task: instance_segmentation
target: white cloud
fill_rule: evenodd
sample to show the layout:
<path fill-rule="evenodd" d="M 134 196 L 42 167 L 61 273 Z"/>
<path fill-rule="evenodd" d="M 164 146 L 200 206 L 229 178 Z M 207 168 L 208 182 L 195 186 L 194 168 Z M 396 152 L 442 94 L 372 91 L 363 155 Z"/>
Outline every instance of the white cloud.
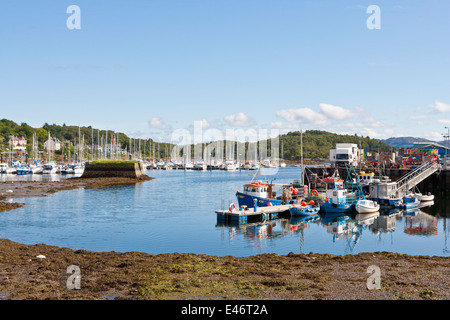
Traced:
<path fill-rule="evenodd" d="M 320 125 L 324 125 L 328 123 L 327 119 L 324 115 L 313 110 L 309 108 L 301 108 L 297 109 L 293 109 L 281 110 L 276 113 L 277 116 L 287 121 L 292 122 L 297 121 L 295 122 L 300 122 L 304 121 L 309 122 L 313 124 Z"/>
<path fill-rule="evenodd" d="M 323 114 L 330 119 L 341 120 L 353 117 L 355 116 L 355 113 L 347 109 L 343 108 L 339 106 L 332 105 L 330 104 L 320 103 L 319 106 Z"/>
<path fill-rule="evenodd" d="M 155 129 L 168 129 L 171 127 L 169 126 L 163 122 L 160 118 L 155 117 L 148 121 L 150 128 Z"/>
<path fill-rule="evenodd" d="M 414 115 L 409 117 L 411 118 L 409 119 L 414 120 L 419 120 L 428 118 L 428 116 L 424 115 Z"/>
<path fill-rule="evenodd" d="M 195 121 L 200 124 L 202 129 L 207 129 L 211 127 L 212 126 L 207 120 L 203 118 L 204 119 L 198 120 Z"/>
<path fill-rule="evenodd" d="M 442 124 L 450 124 L 450 119 L 439 119 L 438 122 Z"/>
<path fill-rule="evenodd" d="M 242 112 L 240 112 L 234 115 L 229 115 L 224 117 L 225 122 L 226 122 L 230 125 L 236 127 L 245 127 L 249 126 L 253 124 L 253 120 L 252 120 L 246 115 Z"/>
<path fill-rule="evenodd" d="M 431 106 L 431 111 L 440 112 L 438 113 L 449 112 L 450 110 L 450 104 L 448 104 L 438 101 L 437 100 L 433 106 Z"/>
<path fill-rule="evenodd" d="M 440 141 L 444 139 L 442 133 L 433 131 L 434 132 L 427 132 L 423 135 L 423 139 L 424 138 L 434 141 Z"/>

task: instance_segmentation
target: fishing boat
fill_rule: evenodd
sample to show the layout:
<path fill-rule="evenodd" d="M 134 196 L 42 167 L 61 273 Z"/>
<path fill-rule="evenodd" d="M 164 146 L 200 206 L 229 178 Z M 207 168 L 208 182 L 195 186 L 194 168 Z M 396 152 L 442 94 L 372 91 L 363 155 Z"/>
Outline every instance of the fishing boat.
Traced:
<path fill-rule="evenodd" d="M 344 180 L 337 178 L 324 178 L 323 181 L 327 183 L 326 196 L 325 201 L 321 202 L 320 210 L 326 213 L 335 213 L 333 212 L 342 213 L 352 212 L 354 208 L 354 204 L 348 200 L 347 195 L 348 191 L 343 186 Z"/>
<path fill-rule="evenodd" d="M 315 205 L 315 201 L 311 201 L 307 204 L 303 201 L 299 204 L 292 204 L 292 206 L 289 210 L 291 216 L 306 216 L 318 214 L 320 210 L 320 206 L 319 205 Z"/>
<path fill-rule="evenodd" d="M 361 171 L 358 173 L 358 177 L 361 182 L 362 186 L 365 187 L 369 185 L 371 183 L 380 181 L 380 179 L 376 178 L 375 179 L 375 175 L 373 172 L 369 172 Z"/>
<path fill-rule="evenodd" d="M 264 183 L 261 181 L 253 181 L 243 186 L 243 192 L 237 190 L 236 195 L 238 201 L 239 207 L 244 207 L 252 208 L 255 206 L 255 202 L 258 207 L 275 206 L 286 204 L 297 204 L 299 197 L 298 189 L 289 184 L 281 184 L 277 185 L 273 183 Z M 275 187 L 277 187 L 277 191 L 273 191 Z M 256 176 L 258 172 L 254 175 Z"/>
<path fill-rule="evenodd" d="M 403 197 L 402 207 L 406 209 L 416 208 L 420 203 L 420 202 L 417 197 L 413 194 L 409 194 Z"/>
<path fill-rule="evenodd" d="M 247 184 L 244 184 L 243 188 L 244 188 L 243 192 L 239 191 L 239 189 L 236 193 L 236 195 L 238 202 L 240 208 L 244 206 L 250 208 L 254 207 L 256 201 L 257 207 L 274 206 L 283 204 L 283 200 L 278 199 L 274 198 L 274 194 L 272 190 L 272 185 L 260 181 L 256 182 L 251 182 Z"/>
<path fill-rule="evenodd" d="M 364 200 L 358 200 L 355 206 L 356 211 L 360 214 L 367 213 L 371 213 L 378 212 L 380 208 L 380 205 L 374 201 L 366 199 L 362 199 Z"/>
<path fill-rule="evenodd" d="M 403 205 L 403 201 L 402 197 L 397 190 L 397 182 L 389 182 L 391 181 L 385 182 L 381 181 L 379 182 L 374 182 L 369 184 L 369 194 L 368 196 L 369 200 L 375 201 L 382 207 L 400 207 Z"/>

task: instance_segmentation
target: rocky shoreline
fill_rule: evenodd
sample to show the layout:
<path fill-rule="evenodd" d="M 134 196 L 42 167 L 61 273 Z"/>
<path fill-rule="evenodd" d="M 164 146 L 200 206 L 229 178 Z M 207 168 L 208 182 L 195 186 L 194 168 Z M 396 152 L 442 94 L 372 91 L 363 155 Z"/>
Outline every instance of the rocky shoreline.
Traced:
<path fill-rule="evenodd" d="M 31 245 L 16 243 L 6 239 L 0 239 L 0 299 L 9 300 L 165 300 L 304 300 L 448 300 L 450 296 L 449 258 L 439 257 L 413 256 L 383 252 L 340 256 L 321 254 L 289 254 L 285 256 L 265 254 L 248 257 L 216 256 L 177 253 L 152 255 L 138 252 L 96 252 L 63 248 L 41 244 Z M 368 288 L 368 280 L 374 274 L 366 272 L 370 266 L 380 267 L 380 288 Z M 75 273 L 80 275 L 78 288 L 74 279 Z"/>
<path fill-rule="evenodd" d="M 289 254 L 285 256 L 266 254 L 247 257 L 213 256 L 183 253 L 160 254 L 155 255 L 138 252 L 96 252 L 51 246 L 43 244 L 27 245 L 14 242 L 7 239 L 0 239 L 0 300 L 190 300 L 290 300 L 294 299 L 311 300 L 448 300 L 450 296 L 450 257 L 414 256 L 384 252 L 340 256 L 325 254 Z M 74 178 L 51 182 L 4 182 L 0 184 L 0 199 L 43 196 L 58 191 L 79 188 L 99 188 L 111 185 L 140 183 L 148 179 L 109 178 L 93 179 Z M 367 287 L 373 273 L 367 271 L 374 266 L 380 270 L 380 287 L 375 289 Z M 24 204 L 10 202 L 1 202 L 0 211 L 11 210 Z M 75 282 L 71 282 L 75 271 L 81 276 L 78 288 L 72 288 Z M 71 272 L 67 271 L 70 266 L 76 266 Z"/>

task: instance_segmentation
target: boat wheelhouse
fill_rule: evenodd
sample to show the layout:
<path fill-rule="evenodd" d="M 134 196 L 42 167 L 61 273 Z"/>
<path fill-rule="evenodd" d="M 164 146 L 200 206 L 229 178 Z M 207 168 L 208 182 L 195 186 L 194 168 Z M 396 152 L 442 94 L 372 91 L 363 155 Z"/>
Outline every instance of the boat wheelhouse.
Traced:
<path fill-rule="evenodd" d="M 286 204 L 293 204 L 297 203 L 298 190 L 291 185 L 276 185 L 272 183 L 264 183 L 260 181 L 255 182 L 251 182 L 243 186 L 244 188 L 242 193 L 239 189 L 236 193 L 239 207 L 243 207 L 252 208 L 255 206 L 255 200 L 258 207 L 275 206 Z M 281 191 L 279 192 L 274 191 L 275 186 L 279 187 Z M 289 197 L 285 196 L 289 193 Z"/>
<path fill-rule="evenodd" d="M 375 179 L 375 174 L 372 172 L 366 172 L 362 171 L 360 172 L 359 172 L 358 176 L 362 186 L 365 187 L 374 182 L 378 182 L 381 180 L 376 178 Z"/>
<path fill-rule="evenodd" d="M 344 180 L 337 178 L 326 178 L 322 180 L 327 184 L 326 195 L 325 201 L 323 201 L 320 208 L 322 212 L 329 213 L 333 213 L 335 212 L 340 213 L 351 212 L 354 208 L 354 204 L 348 200 L 348 190 L 343 187 Z"/>
<path fill-rule="evenodd" d="M 403 202 L 402 197 L 397 190 L 397 182 L 375 182 L 369 184 L 369 194 L 368 198 L 371 200 L 376 201 L 380 206 L 385 207 L 400 207 Z"/>

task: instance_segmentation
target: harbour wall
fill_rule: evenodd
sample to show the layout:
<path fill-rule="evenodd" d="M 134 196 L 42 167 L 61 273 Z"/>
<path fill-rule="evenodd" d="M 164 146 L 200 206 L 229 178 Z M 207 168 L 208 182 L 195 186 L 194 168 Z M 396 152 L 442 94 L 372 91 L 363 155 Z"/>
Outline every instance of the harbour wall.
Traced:
<path fill-rule="evenodd" d="M 82 178 L 95 178 L 116 177 L 120 177 L 136 179 L 143 179 L 149 176 L 145 174 L 143 165 L 139 162 L 123 162 L 119 163 L 111 162 L 102 162 L 98 163 L 86 163 L 85 168 Z"/>

